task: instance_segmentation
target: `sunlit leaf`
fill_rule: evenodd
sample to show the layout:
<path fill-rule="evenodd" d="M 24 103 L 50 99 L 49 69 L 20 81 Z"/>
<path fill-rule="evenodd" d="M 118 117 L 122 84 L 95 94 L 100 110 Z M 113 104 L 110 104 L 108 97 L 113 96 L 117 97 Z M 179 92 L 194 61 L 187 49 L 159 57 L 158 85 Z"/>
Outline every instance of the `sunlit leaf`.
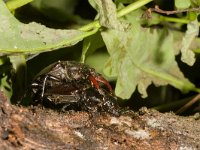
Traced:
<path fill-rule="evenodd" d="M 77 30 L 68 30 L 54 29 L 48 28 L 43 25 L 42 25 L 35 23 L 24 24 L 18 21 L 8 10 L 5 4 L 2 0 L 0 0 L 0 50 L 0 54 L 4 53 L 34 53 L 48 51 L 64 47 L 71 46 L 75 44 L 81 40 L 94 32 L 95 31 L 85 32 Z"/>
<path fill-rule="evenodd" d="M 12 11 L 18 8 L 31 2 L 32 1 L 34 0 L 9 0 L 5 2 L 8 2 L 6 4 L 9 10 Z"/>
<path fill-rule="evenodd" d="M 159 30 L 155 29 L 153 30 L 141 28 L 139 24 L 135 23 L 132 27 L 130 27 L 129 31 L 123 32 L 115 30 L 109 30 L 102 32 L 103 39 L 105 42 L 108 50 L 111 57 L 108 61 L 105 70 L 105 74 L 109 76 L 117 76 L 117 82 L 115 91 L 116 95 L 117 95 L 125 99 L 129 98 L 138 86 L 138 91 L 142 94 L 142 98 L 147 96 L 146 90 L 148 86 L 152 83 L 156 85 L 165 85 L 170 84 L 179 89 L 185 91 L 193 89 L 194 85 L 187 80 L 179 69 L 177 64 L 175 60 L 175 56 L 173 48 L 173 37 L 171 33 L 164 30 Z"/>
<path fill-rule="evenodd" d="M 184 9 L 190 7 L 191 3 L 191 0 L 175 0 L 175 6 L 179 9 Z"/>
<path fill-rule="evenodd" d="M 115 5 L 112 0 L 90 0 L 90 3 L 98 12 L 100 24 L 105 27 L 119 30 L 124 30 L 124 26 L 125 27 L 117 18 L 117 10 Z"/>
<path fill-rule="evenodd" d="M 195 55 L 191 48 L 190 47 L 194 39 L 198 36 L 199 32 L 199 28 L 198 21 L 196 20 L 192 21 L 187 25 L 187 30 L 185 35 L 182 40 L 182 46 L 181 51 L 182 55 L 181 56 L 181 60 L 191 66 L 194 64 L 195 60 Z"/>

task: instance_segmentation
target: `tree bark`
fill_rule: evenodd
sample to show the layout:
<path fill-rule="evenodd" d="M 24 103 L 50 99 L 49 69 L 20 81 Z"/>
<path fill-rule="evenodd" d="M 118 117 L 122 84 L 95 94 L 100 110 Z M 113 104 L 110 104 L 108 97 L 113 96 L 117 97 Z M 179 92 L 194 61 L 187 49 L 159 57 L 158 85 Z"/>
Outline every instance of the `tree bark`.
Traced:
<path fill-rule="evenodd" d="M 158 150 L 183 149 L 200 149 L 200 127 L 199 129 L 200 121 L 198 115 L 194 116 L 186 117 L 177 116 L 172 113 L 160 113 L 154 110 L 150 110 L 143 108 L 138 112 L 128 112 L 118 117 L 116 117 L 106 113 L 97 114 L 85 112 L 77 112 L 71 111 L 63 113 L 48 109 L 39 107 L 23 107 L 10 104 L 0 92 L 0 125 L 1 123 L 0 132 L 1 137 L 0 140 L 0 150 L 12 150 L 35 149 L 39 150 L 48 149 L 60 149 L 99 150 L 132 150 L 134 149 L 139 150 L 160 149 Z"/>

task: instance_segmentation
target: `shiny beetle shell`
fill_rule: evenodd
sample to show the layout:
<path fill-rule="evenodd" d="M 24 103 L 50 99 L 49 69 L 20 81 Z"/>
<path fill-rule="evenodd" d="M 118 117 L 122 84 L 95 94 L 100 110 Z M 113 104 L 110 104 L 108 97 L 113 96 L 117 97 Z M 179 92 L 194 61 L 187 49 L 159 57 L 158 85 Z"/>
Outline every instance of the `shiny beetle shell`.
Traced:
<path fill-rule="evenodd" d="M 45 106 L 50 108 L 57 109 L 64 111 L 71 110 L 95 112 L 107 112 L 115 115 L 119 115 L 119 108 L 117 104 L 117 98 L 111 91 L 111 87 L 107 81 L 98 73 L 96 73 L 94 69 L 84 64 L 73 61 L 59 61 L 52 64 L 41 71 L 35 78 L 32 84 L 31 89 L 33 103 L 41 103 Z M 108 88 L 103 88 L 98 82 L 104 83 Z"/>

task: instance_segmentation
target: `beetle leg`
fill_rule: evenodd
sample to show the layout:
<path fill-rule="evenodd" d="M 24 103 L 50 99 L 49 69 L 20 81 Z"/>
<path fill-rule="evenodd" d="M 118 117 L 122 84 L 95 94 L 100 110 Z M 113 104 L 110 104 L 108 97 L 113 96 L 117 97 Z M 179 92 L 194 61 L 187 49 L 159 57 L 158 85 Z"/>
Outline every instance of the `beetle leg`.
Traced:
<path fill-rule="evenodd" d="M 39 84 L 37 83 L 32 83 L 31 85 L 32 89 L 34 87 L 39 87 Z"/>
<path fill-rule="evenodd" d="M 113 91 L 111 86 L 107 80 L 100 76 L 97 76 L 96 75 L 95 80 L 100 82 L 106 85 L 110 92 L 112 93 Z"/>
<path fill-rule="evenodd" d="M 49 76 L 48 75 L 46 76 L 45 77 L 43 81 L 42 90 L 41 97 L 43 98 L 46 84 L 46 81 Z"/>
<path fill-rule="evenodd" d="M 53 79 L 51 80 L 59 81 L 59 79 L 51 75 L 48 75 L 48 78 Z"/>

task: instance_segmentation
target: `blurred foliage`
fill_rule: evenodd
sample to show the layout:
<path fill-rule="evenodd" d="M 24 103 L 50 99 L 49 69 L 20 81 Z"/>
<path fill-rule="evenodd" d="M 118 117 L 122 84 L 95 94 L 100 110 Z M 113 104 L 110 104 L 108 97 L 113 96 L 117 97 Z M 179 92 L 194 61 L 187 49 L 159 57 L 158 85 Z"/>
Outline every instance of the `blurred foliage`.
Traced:
<path fill-rule="evenodd" d="M 108 79 L 115 82 L 115 94 L 123 99 L 129 99 L 136 96 L 139 92 L 143 98 L 154 99 L 150 101 L 158 101 L 160 103 L 169 99 L 183 98 L 178 89 L 183 93 L 188 92 L 193 93 L 194 92 L 200 93 L 199 84 L 199 79 L 196 68 L 198 65 L 198 55 L 200 47 L 198 14 L 199 16 L 199 0 L 171 0 L 166 4 L 166 0 L 114 0 L 91 0 L 87 1 L 75 0 L 33 0 L 9 0 L 5 2 L 0 0 L 0 88 L 7 96 L 9 100 L 12 96 L 13 101 L 18 101 L 30 84 L 33 77 L 42 69 L 53 62 L 60 60 L 74 60 L 89 64 L 103 74 Z M 176 12 L 168 16 L 161 10 L 172 11 Z M 152 85 L 162 86 L 159 90 Z M 154 9 L 155 5 L 158 5 L 160 9 Z M 137 95 L 136 99 L 140 99 Z"/>

